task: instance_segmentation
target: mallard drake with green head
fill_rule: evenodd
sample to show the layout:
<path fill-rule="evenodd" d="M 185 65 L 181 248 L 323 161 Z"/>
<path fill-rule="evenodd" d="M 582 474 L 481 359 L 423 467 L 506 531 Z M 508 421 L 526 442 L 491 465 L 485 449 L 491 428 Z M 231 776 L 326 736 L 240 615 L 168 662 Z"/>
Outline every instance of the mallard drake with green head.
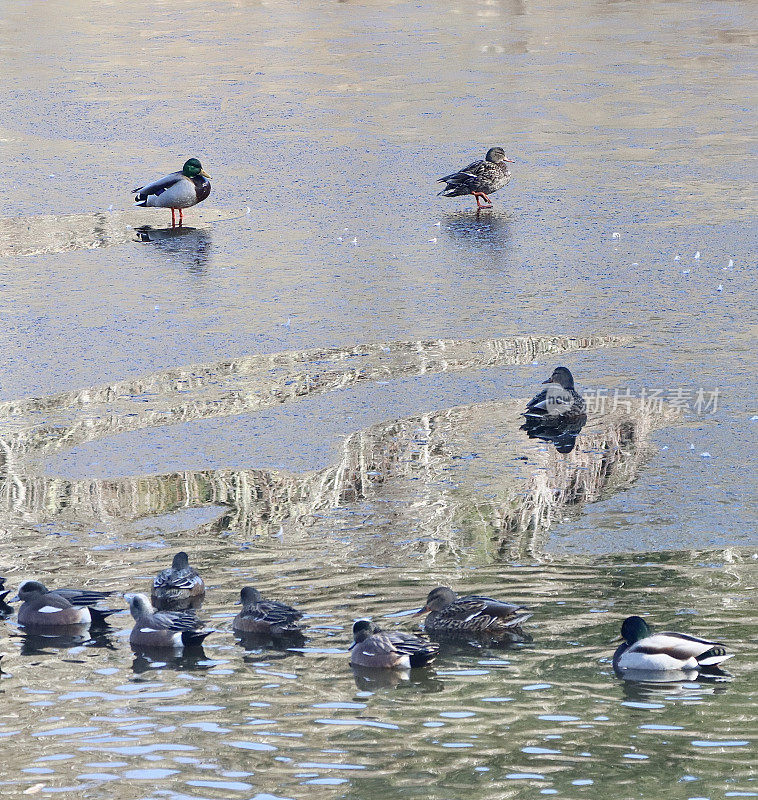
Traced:
<path fill-rule="evenodd" d="M 521 628 L 522 623 L 533 616 L 522 606 L 482 596 L 469 596 L 459 597 L 450 587 L 440 586 L 429 592 L 425 606 L 416 613 L 417 616 L 428 612 L 424 625 L 425 631 L 431 636 L 455 639 L 482 639 L 505 642 L 523 640 L 528 638 Z"/>
<path fill-rule="evenodd" d="M 674 632 L 653 633 L 644 619 L 638 616 L 630 616 L 623 621 L 621 629 L 621 637 L 624 641 L 616 650 L 613 657 L 613 668 L 618 673 L 633 671 L 645 672 L 654 671 L 676 671 L 707 670 L 715 667 L 734 655 L 727 652 L 723 644 L 716 642 Z"/>
<path fill-rule="evenodd" d="M 353 626 L 353 635 L 354 641 L 350 648 L 350 664 L 354 666 L 384 669 L 397 669 L 406 670 L 423 666 L 431 662 L 437 654 L 439 645 L 424 638 L 403 632 L 386 632 L 370 620 L 363 619 L 355 622 Z"/>
<path fill-rule="evenodd" d="M 185 163 L 182 170 L 175 172 L 146 185 L 132 190 L 135 195 L 135 205 L 142 207 L 170 208 L 172 212 L 172 227 L 176 226 L 175 211 L 179 210 L 179 226 L 183 224 L 183 209 L 193 206 L 207 198 L 211 192 L 210 176 L 205 173 L 199 160 L 195 158 L 190 158 Z"/>
<path fill-rule="evenodd" d="M 477 209 L 491 208 L 492 204 L 488 195 L 504 187 L 510 181 L 512 176 L 507 164 L 514 162 L 506 157 L 504 150 L 499 147 L 493 147 L 488 150 L 484 160 L 478 160 L 473 162 L 459 171 L 438 179 L 438 182 L 444 182 L 448 185 L 438 195 L 449 197 L 468 195 L 473 195 L 477 203 Z M 485 204 L 479 202 L 483 197 Z"/>
<path fill-rule="evenodd" d="M 235 632 L 242 634 L 268 635 L 275 637 L 297 636 L 302 634 L 304 628 L 296 623 L 303 616 L 303 612 L 281 602 L 273 600 L 264 599 L 259 590 L 251 586 L 246 586 L 241 590 L 239 603 L 243 606 L 242 611 L 233 620 L 232 627 Z"/>

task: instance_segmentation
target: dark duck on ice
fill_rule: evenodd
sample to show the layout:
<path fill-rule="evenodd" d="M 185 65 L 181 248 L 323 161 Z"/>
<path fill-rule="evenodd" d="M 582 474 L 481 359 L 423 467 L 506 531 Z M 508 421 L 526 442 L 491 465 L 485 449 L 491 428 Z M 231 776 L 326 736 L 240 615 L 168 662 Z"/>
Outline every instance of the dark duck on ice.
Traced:
<path fill-rule="evenodd" d="M 172 227 L 176 226 L 175 211 L 179 211 L 179 227 L 183 222 L 183 209 L 196 205 L 208 197 L 211 191 L 210 176 L 205 173 L 199 160 L 195 158 L 191 158 L 185 162 L 182 170 L 172 173 L 144 186 L 131 190 L 135 195 L 135 205 L 145 207 L 170 208 L 172 213 Z"/>
<path fill-rule="evenodd" d="M 567 367 L 556 367 L 550 377 L 542 383 L 548 386 L 528 402 L 524 415 L 528 422 L 538 421 L 542 424 L 559 424 L 578 419 L 585 416 L 585 401 L 575 388 L 573 376 Z"/>
<path fill-rule="evenodd" d="M 445 182 L 448 186 L 437 194 L 447 197 L 473 195 L 477 203 L 477 209 L 491 208 L 492 204 L 489 195 L 507 185 L 511 178 L 511 173 L 507 165 L 514 162 L 506 157 L 504 150 L 498 146 L 488 149 L 484 160 L 477 160 L 460 170 L 438 179 L 438 182 Z"/>

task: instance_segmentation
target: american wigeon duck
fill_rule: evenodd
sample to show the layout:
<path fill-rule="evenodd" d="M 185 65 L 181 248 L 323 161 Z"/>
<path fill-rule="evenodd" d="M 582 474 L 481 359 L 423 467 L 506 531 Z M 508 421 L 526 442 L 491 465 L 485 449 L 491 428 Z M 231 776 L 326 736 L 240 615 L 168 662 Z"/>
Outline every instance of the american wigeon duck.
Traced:
<path fill-rule="evenodd" d="M 196 647 L 201 645 L 203 641 L 212 631 L 202 629 L 203 624 L 196 616 L 194 611 L 166 612 L 159 612 L 154 609 L 146 595 L 137 593 L 124 595 L 128 603 L 135 623 L 130 635 L 130 643 L 137 648 L 171 648 Z"/>
<path fill-rule="evenodd" d="M 159 609 L 171 610 L 186 607 L 193 599 L 202 597 L 205 592 L 204 582 L 196 570 L 189 565 L 188 553 L 181 551 L 174 556 L 171 567 L 162 570 L 154 579 L 152 589 L 152 602 Z"/>
<path fill-rule="evenodd" d="M 384 669 L 409 669 L 423 666 L 433 661 L 439 649 L 439 645 L 424 638 L 403 632 L 386 632 L 370 620 L 363 619 L 355 622 L 353 626 L 353 635 L 354 641 L 351 647 L 350 664 L 354 666 Z"/>
<path fill-rule="evenodd" d="M 650 628 L 644 619 L 638 616 L 630 616 L 623 621 L 621 628 L 621 637 L 624 641 L 616 650 L 613 657 L 613 668 L 618 673 L 633 671 L 647 672 L 654 671 L 682 671 L 701 670 L 706 672 L 732 657 L 721 643 L 673 632 L 652 633 Z"/>
<path fill-rule="evenodd" d="M 246 586 L 241 590 L 239 603 L 243 606 L 242 610 L 234 619 L 232 625 L 234 631 L 243 634 L 268 635 L 278 637 L 302 635 L 303 627 L 296 624 L 299 619 L 303 616 L 303 612 L 278 601 L 263 599 L 259 591 L 251 586 Z"/>
<path fill-rule="evenodd" d="M 586 419 L 585 409 L 586 405 L 584 399 L 575 388 L 572 374 L 568 368 L 560 366 L 555 369 L 551 375 L 542 385 L 548 384 L 545 388 L 527 403 L 527 408 L 523 415 L 528 423 L 544 425 L 559 425 L 575 420 Z"/>
<path fill-rule="evenodd" d="M 492 207 L 491 201 L 488 195 L 504 187 L 511 180 L 511 173 L 507 165 L 514 162 L 506 157 L 504 150 L 498 146 L 488 149 L 484 160 L 478 160 L 473 162 L 459 171 L 438 179 L 438 182 L 445 182 L 448 186 L 437 195 L 448 197 L 468 195 L 473 195 L 477 203 L 477 209 L 488 208 Z M 480 202 L 481 198 L 485 200 L 486 205 Z"/>
<path fill-rule="evenodd" d="M 183 224 L 183 209 L 193 206 L 207 198 L 211 192 L 210 176 L 204 171 L 200 162 L 197 158 L 189 158 L 181 170 L 170 174 L 150 183 L 132 190 L 135 195 L 135 205 L 145 207 L 170 208 L 172 213 L 172 227 L 176 226 L 175 211 L 179 210 L 179 226 Z"/>
<path fill-rule="evenodd" d="M 114 593 L 88 590 L 70 589 L 48 590 L 40 581 L 26 580 L 19 587 L 15 600 L 21 600 L 22 604 L 18 612 L 19 625 L 35 627 L 61 627 L 102 623 L 110 614 L 117 613 L 116 609 L 100 609 L 95 607 L 97 603 Z"/>
<path fill-rule="evenodd" d="M 13 607 L 6 601 L 6 599 L 10 593 L 10 590 L 5 588 L 5 584 L 6 578 L 0 576 L 0 616 L 6 616 L 11 615 L 14 611 Z"/>
<path fill-rule="evenodd" d="M 524 607 L 482 596 L 469 596 L 459 597 L 450 587 L 440 586 L 430 591 L 425 605 L 417 614 L 429 613 L 423 625 L 425 630 L 431 636 L 454 639 L 483 639 L 493 642 L 506 642 L 519 641 L 528 638 L 521 628 L 521 624 L 532 616 Z"/>

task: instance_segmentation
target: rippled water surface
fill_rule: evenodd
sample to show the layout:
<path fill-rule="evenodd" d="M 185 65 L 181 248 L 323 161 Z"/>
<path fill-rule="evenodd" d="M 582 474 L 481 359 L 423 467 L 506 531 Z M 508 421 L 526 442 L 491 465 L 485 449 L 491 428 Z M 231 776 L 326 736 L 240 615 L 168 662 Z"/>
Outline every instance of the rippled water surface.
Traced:
<path fill-rule="evenodd" d="M 4 797 L 183 798 L 532 798 L 717 798 L 758 796 L 755 766 L 756 427 L 754 149 L 755 16 L 745 2 L 404 2 L 7 1 L 0 2 L 0 150 L 4 182 L 0 213 L 0 572 L 12 589 L 30 576 L 60 586 L 142 591 L 178 549 L 189 549 L 209 588 L 202 614 L 216 630 L 201 653 L 164 657 L 131 652 L 125 611 L 104 631 L 39 640 L 17 627 L 15 615 L 0 623 L 0 792 Z M 441 583 L 530 605 L 532 642 L 503 650 L 445 648 L 433 667 L 407 676 L 354 674 L 347 664 L 351 621 L 364 614 L 406 631 L 430 587 Z M 659 626 L 722 639 L 736 654 L 723 681 L 687 677 L 664 685 L 618 681 L 609 663 L 621 619 L 635 611 Z M 558 362 L 570 365 L 584 394 L 608 398 L 566 458 L 518 433 L 517 410 Z M 309 632 L 303 648 L 239 644 L 229 630 L 243 582 L 303 608 Z M 195 155 L 213 177 L 211 198 L 186 214 L 183 231 L 165 229 L 168 211 L 130 211 L 130 190 Z M 479 216 L 470 199 L 435 198 L 436 179 L 500 144 L 514 160 L 512 181 Z M 627 393 L 681 401 L 650 413 L 613 407 Z"/>

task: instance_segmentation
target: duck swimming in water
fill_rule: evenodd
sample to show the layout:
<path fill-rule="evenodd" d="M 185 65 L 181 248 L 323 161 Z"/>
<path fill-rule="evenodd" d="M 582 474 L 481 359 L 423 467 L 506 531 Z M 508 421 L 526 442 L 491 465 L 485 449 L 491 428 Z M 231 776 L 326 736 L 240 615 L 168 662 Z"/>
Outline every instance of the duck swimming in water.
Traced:
<path fill-rule="evenodd" d="M 421 637 L 402 632 L 386 632 L 370 620 L 363 619 L 355 622 L 353 626 L 354 641 L 350 648 L 350 664 L 354 666 L 384 669 L 396 669 L 407 670 L 425 665 L 431 662 L 437 654 L 439 645 Z"/>
<path fill-rule="evenodd" d="M 618 674 L 628 670 L 641 672 L 658 671 L 685 671 L 698 670 L 707 671 L 732 657 L 721 643 L 673 632 L 653 633 L 644 619 L 638 616 L 630 616 L 624 620 L 621 629 L 621 637 L 625 640 L 616 650 L 613 657 L 613 667 Z"/>
<path fill-rule="evenodd" d="M 424 625 L 426 633 L 435 637 L 465 639 L 481 639 L 491 642 L 507 642 L 522 641 L 528 638 L 521 628 L 521 624 L 533 615 L 522 606 L 482 596 L 469 596 L 459 597 L 450 587 L 440 586 L 429 592 L 425 606 L 416 615 L 428 612 Z"/>
<path fill-rule="evenodd" d="M 269 635 L 273 637 L 301 636 L 304 628 L 296 623 L 303 617 L 303 612 L 276 600 L 268 600 L 263 598 L 259 590 L 251 586 L 247 586 L 241 589 L 239 602 L 243 607 L 242 611 L 233 620 L 232 627 L 235 632 L 243 634 Z"/>
<path fill-rule="evenodd" d="M 514 162 L 506 157 L 504 150 L 498 146 L 488 149 L 484 160 L 477 160 L 460 170 L 438 179 L 438 182 L 444 182 L 448 185 L 438 195 L 450 197 L 473 195 L 477 203 L 477 210 L 493 207 L 489 195 L 504 187 L 511 180 L 511 173 L 507 165 Z M 486 204 L 480 203 L 483 198 Z"/>
<path fill-rule="evenodd" d="M 195 158 L 190 158 L 185 163 L 182 170 L 172 173 L 144 186 L 131 190 L 135 195 L 135 205 L 142 207 L 170 208 L 172 213 L 172 227 L 176 226 L 175 211 L 179 211 L 179 227 L 183 222 L 183 209 L 196 205 L 208 197 L 211 191 L 210 176 L 205 173 L 199 160 Z"/>

